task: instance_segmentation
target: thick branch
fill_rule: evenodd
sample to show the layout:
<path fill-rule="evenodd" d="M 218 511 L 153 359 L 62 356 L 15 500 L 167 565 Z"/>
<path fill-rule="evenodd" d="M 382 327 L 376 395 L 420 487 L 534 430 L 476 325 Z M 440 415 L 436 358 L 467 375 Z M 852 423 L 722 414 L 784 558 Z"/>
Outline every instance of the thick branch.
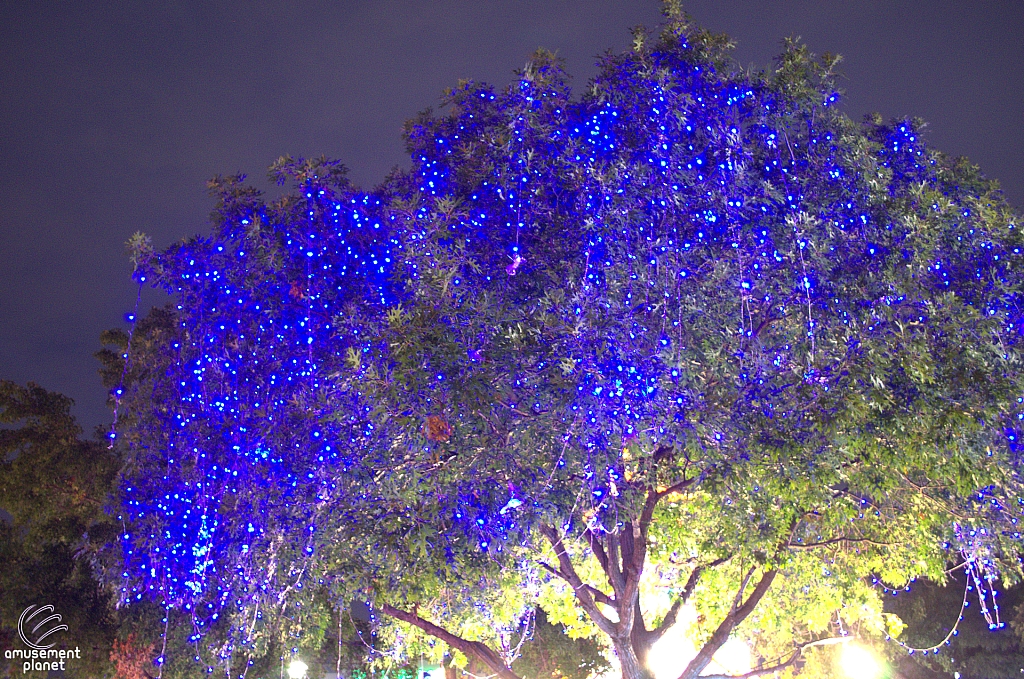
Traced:
<path fill-rule="evenodd" d="M 655 490 L 651 488 L 648 492 L 645 502 L 638 524 L 642 538 L 646 541 L 650 525 L 652 521 L 654 512 L 658 502 L 663 496 Z"/>
<path fill-rule="evenodd" d="M 729 613 L 679 677 L 679 679 L 696 679 L 712 660 L 714 654 L 728 639 L 734 628 L 744 620 L 754 609 L 767 592 L 777 574 L 777 570 L 770 570 L 764 572 L 751 594 L 744 602 Z M 746 588 L 746 578 L 744 580 L 741 592 Z"/>
<path fill-rule="evenodd" d="M 601 630 L 610 636 L 615 636 L 615 626 L 610 619 L 599 611 L 588 587 L 578 575 L 565 548 L 561 536 L 552 525 L 542 524 L 539 529 L 552 546 L 558 559 L 561 572 L 565 574 L 567 582 L 572 586 L 574 593 L 584 610 Z"/>
<path fill-rule="evenodd" d="M 746 340 L 748 344 L 754 341 L 765 327 L 776 320 L 780 320 L 780 318 L 772 315 L 773 314 L 769 314 L 764 317 L 759 325 L 755 328 L 750 337 Z"/>
<path fill-rule="evenodd" d="M 697 565 L 691 572 L 683 589 L 658 627 L 648 633 L 647 639 L 648 643 L 652 644 L 659 640 L 664 634 L 669 629 L 676 623 L 680 609 L 689 600 L 701 576 L 706 569 L 716 567 L 728 560 L 725 558 L 720 558 L 706 565 Z"/>
<path fill-rule="evenodd" d="M 643 570 L 647 548 L 647 530 L 630 520 L 624 524 L 621 532 L 620 543 L 620 549 L 622 568 L 622 573 L 627 595 L 634 585 L 638 585 L 640 576 Z"/>
<path fill-rule="evenodd" d="M 583 534 L 591 550 L 601 566 L 606 575 L 610 577 L 608 561 L 608 557 L 598 536 L 589 528 L 585 528 Z"/>
<path fill-rule="evenodd" d="M 638 625 L 642 628 L 644 624 L 640 615 L 639 598 L 639 583 L 646 557 L 647 545 L 646 531 L 632 522 L 626 522 L 623 527 L 620 543 L 623 589 L 616 597 L 624 603 L 620 609 L 619 631 L 623 637 L 632 637 L 632 631 Z"/>
<path fill-rule="evenodd" d="M 584 583 L 584 587 L 586 587 L 596 602 L 615 608 L 616 604 L 615 599 L 600 590 Z M 540 566 L 552 574 L 572 584 L 568 576 L 552 566 L 544 562 L 538 562 Z"/>
<path fill-rule="evenodd" d="M 625 585 L 623 574 L 625 564 L 621 564 L 621 548 L 618 535 L 614 532 L 609 532 L 608 567 L 608 577 L 616 596 L 619 600 L 623 600 Z"/>
<path fill-rule="evenodd" d="M 410 624 L 439 639 L 468 656 L 480 662 L 488 667 L 503 679 L 521 679 L 512 672 L 498 654 L 482 642 L 466 640 L 422 618 L 414 612 L 408 612 L 394 607 L 389 604 L 385 603 L 381 609 L 385 614 Z"/>
<path fill-rule="evenodd" d="M 645 538 L 657 504 L 662 498 L 672 493 L 679 492 L 693 484 L 700 477 L 685 478 L 689 462 L 687 457 L 687 463 L 684 467 L 682 480 L 670 484 L 667 488 L 659 492 L 653 489 L 648 493 L 639 523 L 641 531 Z M 652 457 L 653 462 L 657 465 L 676 451 L 675 446 L 661 446 L 655 452 Z"/>
<path fill-rule="evenodd" d="M 657 494 L 657 498 L 658 500 L 670 494 L 680 492 L 694 483 L 700 477 L 697 476 L 689 478 L 685 478 L 669 486 Z"/>

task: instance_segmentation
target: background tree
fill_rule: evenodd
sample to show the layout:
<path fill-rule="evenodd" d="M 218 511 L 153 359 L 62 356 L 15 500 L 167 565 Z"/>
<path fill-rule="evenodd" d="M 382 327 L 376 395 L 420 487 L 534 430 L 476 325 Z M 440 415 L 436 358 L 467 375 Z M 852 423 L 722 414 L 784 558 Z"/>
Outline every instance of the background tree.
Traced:
<path fill-rule="evenodd" d="M 927 647 L 946 637 L 955 628 L 956 634 L 950 638 L 950 645 L 940 655 L 902 652 L 899 656 L 899 673 L 908 679 L 936 679 L 958 673 L 965 679 L 1001 679 L 1019 676 L 1024 660 L 1019 635 L 1008 626 L 993 631 L 980 611 L 986 605 L 979 596 L 979 590 L 959 568 L 943 586 L 928 582 L 915 583 L 910 592 L 900 592 L 887 598 L 886 609 L 897 614 L 908 627 L 901 640 L 916 647 Z M 1019 616 L 1021 611 L 1021 588 L 1019 584 L 1000 592 L 999 605 L 1007 617 Z M 966 594 L 968 605 L 961 611 Z"/>
<path fill-rule="evenodd" d="M 121 461 L 100 435 L 87 440 L 70 412 L 72 399 L 30 383 L 26 386 L 0 380 L 0 478 L 0 628 L 4 650 L 21 647 L 17 630 L 19 617 L 28 605 L 53 605 L 69 630 L 59 638 L 62 645 L 81 648 L 82 657 L 69 664 L 67 676 L 139 679 L 157 672 L 153 662 L 164 627 L 164 610 L 150 604 L 115 610 L 116 599 L 101 574 L 111 568 L 105 554 L 120 532 L 107 511 Z M 5 661 L 5 674 L 18 675 L 21 666 Z M 192 676 L 197 671 L 190 655 L 183 676 Z M 181 643 L 177 656 L 183 661 L 189 645 Z"/>
<path fill-rule="evenodd" d="M 69 676 L 102 676 L 109 667 L 108 658 L 116 626 L 110 599 L 94 576 L 91 559 L 92 547 L 114 539 L 115 530 L 103 508 L 113 487 L 119 459 L 99 440 L 82 439 L 82 431 L 70 413 L 71 399 L 30 383 L 26 386 L 0 380 L 0 478 L 0 627 L 11 643 L 4 643 L 5 650 L 16 646 L 18 619 L 27 606 L 52 604 L 70 630 L 59 643 L 81 648 L 81 657 L 70 670 Z M 21 667 L 9 667 L 8 671 L 17 673 Z"/>
<path fill-rule="evenodd" d="M 140 237 L 134 244 L 138 281 L 162 286 L 176 298 L 158 335 L 144 332 L 130 349 L 117 432 L 130 454 L 123 489 L 125 601 L 149 597 L 188 619 L 195 639 L 221 629 L 216 657 L 230 672 L 267 653 L 270 638 L 318 640 L 340 603 L 363 594 L 380 615 L 406 624 L 377 628 L 397 653 L 455 656 L 509 679 L 523 616 L 539 601 L 553 621 L 607 640 L 628 679 L 646 675 L 651 647 L 692 606 L 699 651 L 677 676 L 690 679 L 708 671 L 716 651 L 733 635 L 753 645 L 760 674 L 791 668 L 821 640 L 849 629 L 875 635 L 885 619 L 872 577 L 900 586 L 916 575 L 941 579 L 951 549 L 964 551 L 977 573 L 992 574 L 1017 545 L 1020 294 L 1020 238 L 1014 215 L 983 176 L 924 147 L 917 122 L 854 124 L 836 110 L 835 60 L 790 43 L 772 73 L 750 76 L 729 62 L 726 39 L 697 30 L 672 6 L 660 39 L 637 31 L 631 51 L 607 57 L 583 98 L 574 101 L 556 59 L 540 52 L 504 94 L 471 82 L 450 91 L 443 115 L 423 114 L 405 130 L 413 164 L 367 194 L 350 187 L 337 163 L 284 159 L 271 170 L 294 190 L 270 204 L 238 178 L 218 179 L 214 231 L 155 254 Z M 963 538 L 975 526 L 986 539 Z"/>
<path fill-rule="evenodd" d="M 550 623 L 543 609 L 538 609 L 535 614 L 531 638 L 523 647 L 520 656 L 512 663 L 512 669 L 521 676 L 542 679 L 585 679 L 589 677 L 602 674 L 610 669 L 609 665 L 602 655 L 602 647 L 596 640 L 589 638 L 575 639 L 567 635 L 564 627 Z"/>

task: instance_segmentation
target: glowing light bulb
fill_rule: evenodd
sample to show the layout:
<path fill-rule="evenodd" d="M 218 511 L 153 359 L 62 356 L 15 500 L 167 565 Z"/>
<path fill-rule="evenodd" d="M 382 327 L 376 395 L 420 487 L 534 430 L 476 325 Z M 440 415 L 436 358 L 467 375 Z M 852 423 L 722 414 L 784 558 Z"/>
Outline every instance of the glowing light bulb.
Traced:
<path fill-rule="evenodd" d="M 287 670 L 288 676 L 292 679 L 303 679 L 306 675 L 308 668 L 307 664 L 297 659 L 290 662 Z"/>

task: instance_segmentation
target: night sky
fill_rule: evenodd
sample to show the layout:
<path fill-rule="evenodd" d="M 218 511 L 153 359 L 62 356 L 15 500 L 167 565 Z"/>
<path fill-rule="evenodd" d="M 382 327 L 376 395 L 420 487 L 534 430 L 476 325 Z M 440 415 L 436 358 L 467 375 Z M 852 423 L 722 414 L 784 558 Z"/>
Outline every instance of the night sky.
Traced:
<path fill-rule="evenodd" d="M 400 135 L 402 122 L 437 102 L 443 90 L 467 78 L 504 86 L 538 46 L 561 55 L 579 90 L 595 72 L 594 59 L 607 49 L 625 49 L 632 25 L 658 26 L 660 2 L 585 2 L 516 0 L 364 2 L 280 2 L 211 0 L 204 2 L 65 2 L 6 0 L 0 12 L 0 378 L 37 383 L 75 398 L 77 414 L 87 429 L 110 420 L 94 358 L 101 330 L 120 325 L 136 299 L 123 244 L 134 231 L 147 232 L 159 249 L 189 235 L 205 233 L 212 204 L 204 185 L 212 175 L 245 172 L 256 186 L 269 189 L 265 169 L 280 155 L 333 157 L 344 161 L 355 184 L 370 189 L 395 165 L 407 166 Z M 983 1 L 688 0 L 684 5 L 698 23 L 735 39 L 737 61 L 760 68 L 769 65 L 785 36 L 801 36 L 813 51 L 843 54 L 844 111 L 856 120 L 874 110 L 887 117 L 917 116 L 929 122 L 924 139 L 934 148 L 969 158 L 1002 184 L 1007 198 L 1020 209 L 1024 199 L 1024 3 Z M 143 313 L 161 298 L 152 291 L 143 297 Z"/>

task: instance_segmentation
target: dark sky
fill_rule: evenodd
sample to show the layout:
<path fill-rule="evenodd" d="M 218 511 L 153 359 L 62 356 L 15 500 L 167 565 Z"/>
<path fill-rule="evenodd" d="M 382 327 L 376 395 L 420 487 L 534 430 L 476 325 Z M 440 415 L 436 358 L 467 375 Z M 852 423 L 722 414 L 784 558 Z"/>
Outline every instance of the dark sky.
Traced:
<path fill-rule="evenodd" d="M 436 102 L 443 89 L 467 77 L 504 86 L 538 46 L 558 51 L 579 88 L 595 73 L 594 58 L 607 48 L 624 49 L 631 25 L 657 26 L 661 7 L 657 1 L 410 0 L 387 2 L 225 0 L 136 2 L 4 0 L 0 12 L 0 378 L 36 382 L 75 398 L 77 415 L 88 428 L 109 421 L 94 358 L 100 331 L 119 324 L 136 299 L 123 244 L 134 231 L 145 231 L 159 248 L 192 234 L 205 233 L 211 204 L 204 182 L 216 173 L 246 172 L 259 187 L 266 187 L 265 168 L 280 155 L 327 155 L 345 162 L 355 183 L 370 188 L 404 157 L 399 131 L 403 121 Z M 988 175 L 1000 180 L 1011 203 L 1024 206 L 1024 6 L 1017 1 L 687 0 L 686 9 L 707 29 L 728 33 L 738 44 L 735 57 L 744 65 L 768 66 L 785 36 L 800 35 L 813 51 L 844 55 L 844 110 L 855 119 L 875 110 L 887 117 L 918 116 L 930 122 L 926 139 L 934 148 L 971 158 Z"/>

